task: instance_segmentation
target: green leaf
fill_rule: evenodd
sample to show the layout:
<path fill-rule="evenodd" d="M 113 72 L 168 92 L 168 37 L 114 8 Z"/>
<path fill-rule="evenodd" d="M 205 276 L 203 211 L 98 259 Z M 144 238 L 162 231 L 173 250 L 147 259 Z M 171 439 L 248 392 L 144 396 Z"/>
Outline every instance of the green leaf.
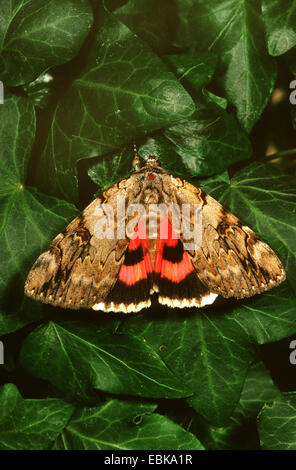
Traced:
<path fill-rule="evenodd" d="M 82 408 L 76 412 L 55 444 L 54 449 L 65 450 L 71 449 L 80 450 L 192 450 L 202 450 L 203 446 L 193 435 L 166 417 L 153 412 L 157 406 L 151 404 L 133 401 L 126 402 L 121 400 L 109 399 L 101 406 L 90 408 Z"/>
<path fill-rule="evenodd" d="M 0 216 L 1 220 L 0 235 L 0 241 L 2 248 L 0 267 L 0 336 L 13 331 L 41 317 L 42 313 L 39 304 L 24 297 L 23 290 L 25 277 L 30 266 L 38 255 L 56 234 L 76 212 L 75 208 L 66 202 L 39 193 L 35 190 L 24 186 L 28 160 L 35 135 L 35 115 L 33 105 L 28 98 L 6 95 L 4 104 L 0 106 L 0 138 L 1 142 L 0 159 Z"/>
<path fill-rule="evenodd" d="M 204 90 L 203 92 L 204 96 L 208 97 L 209 100 L 214 102 L 223 109 L 226 110 L 228 105 L 227 100 L 226 98 L 216 95 L 208 90 Z"/>
<path fill-rule="evenodd" d="M 197 100 L 198 109 L 190 119 L 180 121 L 176 124 L 167 128 L 158 136 L 148 139 L 139 149 L 139 153 L 143 158 L 148 158 L 149 154 L 155 155 L 164 169 L 176 176 L 187 179 L 197 176 L 203 177 L 212 175 L 225 170 L 229 165 L 248 158 L 252 151 L 250 142 L 233 117 L 220 106 L 212 100 L 210 96 L 202 96 Z"/>
<path fill-rule="evenodd" d="M 214 54 L 207 52 L 203 52 L 199 53 L 195 52 L 189 52 L 185 54 L 176 54 L 168 55 L 167 58 L 171 64 L 180 82 L 187 88 L 192 88 L 196 93 L 209 84 L 213 77 L 217 62 L 217 58 Z"/>
<path fill-rule="evenodd" d="M 197 110 L 189 119 L 179 122 L 174 125 L 167 128 L 164 132 L 165 139 L 167 140 L 169 149 L 176 153 L 174 160 L 181 158 L 182 162 L 188 171 L 191 177 L 196 176 L 204 177 L 222 172 L 232 164 L 250 157 L 252 150 L 250 142 L 233 117 L 214 102 L 208 98 L 201 96 L 197 103 Z M 172 156 L 165 150 L 162 156 L 165 168 L 168 160 L 171 167 Z"/>
<path fill-rule="evenodd" d="M 24 86 L 24 89 L 26 93 L 31 99 L 33 101 L 34 105 L 39 107 L 43 109 L 47 106 L 50 96 L 51 89 L 53 84 L 54 77 L 48 73 L 43 73 L 45 74 L 40 75 L 37 79 Z"/>
<path fill-rule="evenodd" d="M 207 449 L 213 450 L 260 449 L 259 437 L 257 430 L 257 414 L 266 402 L 274 399 L 279 395 L 279 391 L 276 387 L 271 379 L 269 374 L 262 362 L 250 366 L 239 401 L 232 415 L 223 427 L 216 427 L 211 425 L 191 409 L 173 409 L 170 414 L 176 421 L 184 426 L 189 431 L 196 435 Z"/>
<path fill-rule="evenodd" d="M 240 401 L 235 410 L 234 415 L 230 418 L 233 423 L 241 424 L 252 418 L 256 417 L 261 408 L 264 403 L 273 399 L 279 394 L 279 391 L 273 382 L 263 363 L 259 362 L 251 366 L 241 395 Z"/>
<path fill-rule="evenodd" d="M 251 366 L 246 379 L 239 403 L 229 421 L 223 428 L 211 428 L 205 444 L 207 448 L 217 449 L 218 448 L 227 449 L 242 448 L 249 449 L 258 446 L 258 436 L 255 432 L 255 423 L 253 423 L 265 402 L 272 400 L 279 395 L 279 391 L 275 386 L 266 369 L 262 363 L 258 363 Z M 248 432 L 248 425 L 249 427 L 252 421 L 254 432 L 252 433 Z M 246 442 L 246 435 L 251 440 Z"/>
<path fill-rule="evenodd" d="M 137 35 L 159 53 L 163 52 L 169 47 L 173 34 L 173 29 L 175 21 L 174 9 L 171 0 L 162 0 L 161 2 L 158 0 L 129 0 L 122 6 L 113 11 L 117 17 L 131 29 Z"/>
<path fill-rule="evenodd" d="M 204 448 L 195 437 L 167 418 L 158 414 L 154 413 L 155 405 L 151 405 L 138 402 L 126 402 L 119 400 L 108 400 L 103 406 L 95 408 L 85 408 L 75 414 L 63 434 L 63 448 L 70 443 L 72 448 L 96 449 L 139 450 L 143 449 L 156 450 L 201 450 Z M 118 435 L 118 430 L 121 437 L 120 441 L 113 438 Z"/>
<path fill-rule="evenodd" d="M 276 399 L 270 404 L 265 405 L 259 415 L 258 420 L 258 429 L 262 447 L 266 450 L 296 450 L 296 393 L 284 393 Z"/>
<path fill-rule="evenodd" d="M 145 339 L 160 355 L 169 368 L 187 384 L 196 393 L 189 401 L 196 411 L 203 416 L 214 426 L 226 426 L 229 419 L 238 403 L 248 367 L 254 358 L 254 344 L 276 341 L 296 332 L 295 309 L 295 298 L 287 287 L 283 285 L 269 292 L 240 303 L 225 305 L 222 309 L 215 305 L 205 309 L 186 312 L 168 312 L 164 309 L 158 309 L 157 316 L 152 314 L 128 319 L 122 323 L 119 330 Z"/>
<path fill-rule="evenodd" d="M 267 292 L 263 295 L 256 297 L 251 301 L 238 306 L 233 312 L 236 316 L 236 320 L 244 328 L 246 328 L 250 336 L 259 344 L 263 344 L 280 340 L 296 332 L 295 301 L 295 292 L 285 283 Z"/>
<path fill-rule="evenodd" d="M 154 397 L 173 398 L 190 396 L 192 393 L 188 387 L 184 385 L 182 379 L 178 380 L 171 371 L 167 368 L 158 355 L 141 338 L 136 338 L 131 335 L 117 334 L 105 327 L 97 327 L 93 325 L 80 323 L 67 323 L 59 324 L 51 322 L 34 330 L 25 341 L 21 355 L 21 360 L 24 366 L 30 373 L 49 381 L 65 393 L 81 400 L 88 400 L 94 395 L 93 390 L 102 390 L 110 393 L 135 395 L 147 397 Z"/>
<path fill-rule="evenodd" d="M 107 189 L 116 183 L 120 181 L 125 178 L 129 177 L 133 169 L 132 163 L 134 156 L 132 151 L 130 147 L 125 147 L 125 148 L 117 152 L 113 157 L 109 155 L 101 157 L 97 162 L 90 165 L 88 169 L 88 175 L 94 183 L 98 185 L 101 191 Z"/>
<path fill-rule="evenodd" d="M 0 388 L 0 450 L 37 450 L 48 449 L 52 443 L 58 436 L 68 421 L 74 409 L 73 406 L 59 399 L 23 399 L 14 384 L 8 384 Z"/>
<path fill-rule="evenodd" d="M 167 128 L 159 135 L 154 138 L 148 138 L 144 144 L 139 147 L 139 155 L 145 159 L 151 154 L 155 155 L 163 167 L 174 175 L 189 179 L 194 176 L 208 176 L 224 170 L 230 165 L 249 157 L 252 149 L 249 141 L 245 134 L 239 127 L 233 117 L 208 97 L 201 97 L 198 101 L 198 109 L 190 119 L 181 121 L 173 126 Z M 133 151 L 129 145 L 115 154 L 105 156 L 95 163 L 90 165 L 88 175 L 103 191 L 122 179 L 129 176 L 132 170 Z"/>
<path fill-rule="evenodd" d="M 158 308 L 158 315 L 141 316 L 135 317 L 123 322 L 119 331 L 145 338 L 146 342 L 158 351 L 166 365 L 195 392 L 194 398 L 190 398 L 190 402 L 197 412 L 203 415 L 207 420 L 216 425 L 222 425 L 232 413 L 238 401 L 248 367 L 254 356 L 254 351 L 247 333 L 235 320 L 231 315 L 225 315 L 213 308 L 200 309 L 192 309 L 188 312 L 170 311 Z"/>
<path fill-rule="evenodd" d="M 76 164 L 78 160 L 103 154 L 129 141 L 139 134 L 146 133 L 190 116 L 194 112 L 195 106 L 190 96 L 164 64 L 141 40 L 134 36 L 128 28 L 111 15 L 105 12 L 103 18 L 104 22 L 91 46 L 86 66 L 68 89 L 56 108 L 46 146 L 40 162 L 38 176 L 38 186 L 50 194 L 55 194 L 72 201 L 77 199 L 77 179 Z"/>
<path fill-rule="evenodd" d="M 88 0 L 65 0 L 61 2 L 57 0 L 51 0 L 44 2 L 43 0 L 17 1 L 0 0 L 0 34 L 1 40 L 0 51 L 1 55 L 0 62 L 0 78 L 6 85 L 15 86 L 30 82 L 35 79 L 43 72 L 54 66 L 70 61 L 78 52 L 92 24 L 93 17 L 91 7 Z M 72 26 L 75 21 L 75 27 Z"/>
<path fill-rule="evenodd" d="M 268 54 L 266 48 L 264 27 L 260 11 L 260 0 L 247 0 L 238 2 L 237 0 L 213 0 L 209 3 L 202 0 L 177 0 L 179 15 L 181 20 L 178 38 L 179 43 L 202 52 L 207 50 L 214 53 L 220 58 L 219 81 L 230 103 L 236 107 L 238 120 L 249 133 L 260 116 L 268 101 L 274 86 L 276 72 L 273 60 Z"/>
<path fill-rule="evenodd" d="M 160 164 L 166 171 L 171 172 L 174 176 L 178 176 L 184 178 L 190 179 L 190 173 L 183 162 L 180 158 L 180 156 L 175 153 L 173 149 L 174 147 L 165 139 L 162 134 L 154 138 L 153 137 L 147 138 L 145 142 L 140 146 L 138 152 L 140 156 L 143 160 L 147 160 L 151 154 L 155 156 L 158 160 Z"/>
<path fill-rule="evenodd" d="M 278 56 L 284 54 L 292 48 L 296 46 L 296 32 L 295 28 L 296 18 L 296 0 L 263 0 L 262 5 L 263 16 L 266 28 L 268 49 L 269 53 L 274 56 Z"/>
<path fill-rule="evenodd" d="M 295 244 L 296 218 L 295 204 L 296 198 L 294 177 L 284 174 L 276 166 L 254 163 L 236 173 L 230 181 L 222 181 L 218 178 L 203 184 L 203 189 L 208 192 L 216 199 L 251 228 L 276 251 L 284 264 L 292 287 L 295 288 L 294 281 L 296 273 L 296 248 Z"/>

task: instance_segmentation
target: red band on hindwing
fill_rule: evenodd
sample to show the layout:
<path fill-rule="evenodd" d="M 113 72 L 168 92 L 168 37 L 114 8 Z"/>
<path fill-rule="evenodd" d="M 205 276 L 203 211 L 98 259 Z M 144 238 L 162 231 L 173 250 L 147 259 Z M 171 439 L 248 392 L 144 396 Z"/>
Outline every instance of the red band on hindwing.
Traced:
<path fill-rule="evenodd" d="M 177 237 L 169 220 L 163 216 L 161 221 L 158 240 L 157 241 L 157 251 L 154 270 L 156 274 L 160 275 L 160 278 L 164 278 L 175 283 L 177 283 L 185 279 L 194 269 L 186 251 L 184 251 L 182 243 Z M 162 238 L 162 234 L 167 233 L 166 238 Z"/>
<path fill-rule="evenodd" d="M 156 244 L 156 253 L 154 270 L 152 266 L 146 232 L 140 220 L 126 252 L 125 258 L 118 275 L 118 280 L 108 299 L 109 302 L 123 303 L 127 309 L 133 305 L 149 305 L 151 292 L 158 292 L 159 302 L 171 306 L 179 305 L 184 306 L 199 305 L 208 290 L 200 283 L 187 253 L 168 219 L 163 215 L 160 222 L 158 238 Z"/>
<path fill-rule="evenodd" d="M 144 279 L 148 279 L 148 274 L 152 273 L 152 267 L 145 230 L 141 221 L 140 220 L 130 241 L 125 257 L 124 261 L 119 272 L 118 279 L 126 285 L 131 286 Z"/>

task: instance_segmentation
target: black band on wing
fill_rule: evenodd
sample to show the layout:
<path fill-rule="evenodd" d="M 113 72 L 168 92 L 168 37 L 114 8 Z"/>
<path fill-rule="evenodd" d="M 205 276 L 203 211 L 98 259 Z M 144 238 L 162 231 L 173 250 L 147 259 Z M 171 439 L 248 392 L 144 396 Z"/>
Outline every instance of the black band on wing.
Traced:
<path fill-rule="evenodd" d="M 126 266 L 131 266 L 135 265 L 140 262 L 143 261 L 144 257 L 143 249 L 140 245 L 137 249 L 133 250 L 127 249 L 125 256 L 125 258 L 123 264 Z"/>
<path fill-rule="evenodd" d="M 150 295 L 150 290 L 152 286 L 152 276 L 149 274 L 147 279 L 143 279 L 130 286 L 127 285 L 123 282 L 118 279 L 114 285 L 112 289 L 108 294 L 105 300 L 106 305 L 107 304 L 112 302 L 118 305 L 122 303 L 127 306 L 132 303 L 134 304 L 138 304 L 149 299 Z"/>
<path fill-rule="evenodd" d="M 163 297 L 167 297 L 171 299 L 176 299 L 180 300 L 185 299 L 189 300 L 193 298 L 199 299 L 208 294 L 209 290 L 199 279 L 195 272 L 191 272 L 182 281 L 178 282 L 174 282 L 165 278 L 158 276 L 156 277 L 155 282 L 158 286 L 159 290 L 159 295 Z"/>
<path fill-rule="evenodd" d="M 179 239 L 178 242 L 176 246 L 169 246 L 165 244 L 164 243 L 162 258 L 173 263 L 178 263 L 182 261 L 184 252 L 183 245 Z"/>

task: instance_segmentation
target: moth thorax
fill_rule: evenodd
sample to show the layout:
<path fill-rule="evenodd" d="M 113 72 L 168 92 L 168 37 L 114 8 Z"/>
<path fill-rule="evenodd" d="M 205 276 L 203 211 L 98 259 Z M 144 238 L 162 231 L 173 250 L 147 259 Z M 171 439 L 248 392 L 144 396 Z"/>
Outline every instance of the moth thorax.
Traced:
<path fill-rule="evenodd" d="M 159 196 L 158 191 L 152 191 L 151 188 L 145 188 L 143 192 L 144 194 L 144 200 L 145 204 L 157 204 L 159 201 Z"/>

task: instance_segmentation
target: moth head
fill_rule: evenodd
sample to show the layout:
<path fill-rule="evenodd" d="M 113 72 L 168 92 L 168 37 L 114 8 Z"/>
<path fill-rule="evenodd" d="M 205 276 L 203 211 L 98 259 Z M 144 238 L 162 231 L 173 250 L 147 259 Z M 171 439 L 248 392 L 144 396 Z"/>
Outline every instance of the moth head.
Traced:
<path fill-rule="evenodd" d="M 148 183 L 158 179 L 156 178 L 167 172 L 161 168 L 159 163 L 154 155 L 150 154 L 147 160 L 144 161 L 144 163 L 139 165 L 138 170 L 136 167 L 136 172 L 139 177 L 140 175 L 141 179 L 146 179 Z M 140 159 L 139 162 L 140 164 Z"/>
<path fill-rule="evenodd" d="M 153 169 L 154 167 L 158 167 L 160 166 L 158 160 L 157 162 L 157 158 L 154 155 L 150 154 L 144 165 L 146 168 L 150 168 Z"/>

